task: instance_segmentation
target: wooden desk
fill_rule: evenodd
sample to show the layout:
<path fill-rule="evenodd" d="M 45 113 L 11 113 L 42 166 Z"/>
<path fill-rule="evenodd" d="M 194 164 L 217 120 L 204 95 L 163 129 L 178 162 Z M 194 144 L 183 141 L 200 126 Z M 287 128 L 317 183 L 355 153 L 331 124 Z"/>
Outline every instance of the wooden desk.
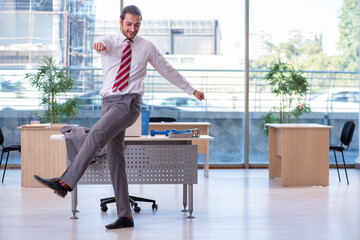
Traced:
<path fill-rule="evenodd" d="M 163 131 L 167 129 L 171 130 L 174 129 L 181 131 L 186 131 L 184 130 L 198 128 L 200 132 L 201 135 L 209 135 L 209 128 L 211 124 L 207 122 L 163 122 L 159 123 L 151 122 L 149 124 L 149 133 L 147 134 L 150 134 L 150 130 L 153 129 L 157 131 Z M 194 139 L 193 144 L 198 146 L 198 153 L 205 154 L 204 165 L 204 176 L 208 177 L 209 175 L 209 141 L 201 141 Z"/>
<path fill-rule="evenodd" d="M 49 140 L 50 136 L 56 134 L 61 134 L 60 129 L 64 124 L 57 125 L 53 125 L 49 128 L 43 127 L 37 127 L 33 126 L 29 127 L 23 126 L 17 128 L 21 130 L 21 187 L 44 187 L 34 179 L 33 175 L 36 174 L 46 178 L 48 178 L 61 175 L 66 169 L 66 149 L 65 145 L 59 147 L 53 142 Z M 57 159 L 63 159 L 62 161 L 58 161 Z"/>
<path fill-rule="evenodd" d="M 282 186 L 312 186 L 317 185 L 324 186 L 328 186 L 329 182 L 329 134 L 331 126 L 316 124 L 266 124 L 269 128 L 269 178 L 282 178 Z"/>

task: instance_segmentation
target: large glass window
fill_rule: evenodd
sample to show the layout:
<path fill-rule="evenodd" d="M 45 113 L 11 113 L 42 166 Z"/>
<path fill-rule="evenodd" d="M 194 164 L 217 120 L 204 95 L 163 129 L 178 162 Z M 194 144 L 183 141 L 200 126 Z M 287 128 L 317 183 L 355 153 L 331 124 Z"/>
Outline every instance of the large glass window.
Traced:
<path fill-rule="evenodd" d="M 143 19 L 139 35 L 153 42 L 166 59 L 196 88 L 205 92 L 206 100 L 202 102 L 197 101 L 169 83 L 149 65 L 148 74 L 145 80 L 146 92 L 143 98 L 143 109 L 150 110 L 152 117 L 173 117 L 180 121 L 211 122 L 210 133 L 216 140 L 210 143 L 210 164 L 243 164 L 244 142 L 245 80 L 244 76 L 245 32 L 244 1 L 231 0 L 220 3 L 214 0 L 182 1 L 154 0 L 124 0 L 124 6 L 131 4 L 138 6 L 142 11 Z M 268 164 L 268 140 L 262 125 L 265 114 L 278 104 L 278 99 L 271 91 L 266 76 L 272 64 L 280 60 L 297 68 L 302 66 L 309 85 L 309 91 L 301 103 L 311 107 L 312 112 L 290 121 L 299 122 L 313 122 L 335 126 L 331 131 L 331 143 L 337 143 L 343 123 L 350 118 L 358 120 L 359 110 L 359 25 L 358 2 L 354 0 L 313 0 L 297 1 L 275 0 L 250 0 L 250 86 L 249 91 L 250 131 L 250 164 Z M 72 0 L 44 1 L 10 1 L 0 1 L 0 123 L 8 144 L 20 143 L 20 131 L 15 128 L 33 120 L 32 110 L 39 110 L 39 93 L 24 80 L 24 73 L 37 70 L 42 63 L 42 56 L 52 56 L 58 59 L 60 65 L 68 67 L 72 77 L 76 82 L 76 88 L 68 96 L 78 95 L 84 102 L 78 119 L 69 122 L 91 127 L 100 116 L 101 99 L 98 94 L 102 86 L 102 74 L 100 57 L 92 49 L 93 42 L 106 34 L 119 34 L 120 1 L 115 0 L 104 2 L 99 0 L 83 1 Z M 358 132 L 356 131 L 350 150 L 346 152 L 348 162 L 353 164 L 358 154 Z M 15 163 L 21 162 L 17 155 Z"/>

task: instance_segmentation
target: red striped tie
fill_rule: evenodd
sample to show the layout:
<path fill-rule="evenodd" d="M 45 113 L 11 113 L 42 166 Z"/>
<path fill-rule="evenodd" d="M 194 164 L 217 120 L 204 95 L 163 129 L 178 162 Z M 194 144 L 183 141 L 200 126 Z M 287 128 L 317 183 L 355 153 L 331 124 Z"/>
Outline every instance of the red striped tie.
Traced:
<path fill-rule="evenodd" d="M 117 73 L 117 75 L 115 79 L 115 82 L 113 86 L 112 90 L 114 93 L 117 89 L 120 91 L 121 91 L 126 87 L 128 86 L 129 72 L 130 74 L 131 57 L 132 53 L 130 44 L 131 42 L 131 40 L 127 38 L 127 40 L 126 38 L 127 44 L 124 49 L 122 55 L 120 67 Z"/>

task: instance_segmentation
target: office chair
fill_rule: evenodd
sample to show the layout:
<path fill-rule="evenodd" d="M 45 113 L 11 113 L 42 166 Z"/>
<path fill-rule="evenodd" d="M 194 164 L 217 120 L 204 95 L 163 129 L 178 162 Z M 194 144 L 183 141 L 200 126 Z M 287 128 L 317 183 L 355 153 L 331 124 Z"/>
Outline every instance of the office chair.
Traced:
<path fill-rule="evenodd" d="M 4 153 L 7 153 L 7 157 L 6 160 L 3 174 L 2 179 L 2 184 L 4 181 L 4 179 L 7 166 L 9 155 L 11 151 L 17 151 L 21 152 L 21 145 L 14 145 L 6 146 L 6 147 L 3 145 L 4 141 L 4 137 L 1 128 L 0 129 L 0 144 L 2 147 L 1 153 L 2 151 L 0 162 L 0 168 L 3 159 Z"/>
<path fill-rule="evenodd" d="M 131 207 L 133 207 L 135 212 L 138 213 L 142 210 L 141 209 L 138 205 L 137 201 L 142 202 L 152 202 L 152 209 L 158 209 L 158 205 L 157 205 L 155 200 L 144 198 L 133 196 L 129 195 L 129 199 L 130 201 Z M 106 198 L 100 199 L 100 207 L 103 212 L 106 212 L 108 209 L 107 204 L 116 202 L 115 201 L 115 197 L 110 197 Z M 103 155 L 99 156 L 98 155 L 95 159 L 106 156 L 106 154 Z M 95 163 L 97 161 L 93 161 L 91 164 Z"/>
<path fill-rule="evenodd" d="M 133 207 L 135 212 L 137 213 L 141 211 L 141 209 L 138 205 L 137 201 L 144 202 L 152 202 L 152 209 L 158 209 L 158 205 L 157 205 L 155 200 L 144 198 L 133 196 L 129 195 L 129 199 L 130 201 L 131 207 Z M 100 206 L 102 211 L 105 212 L 108 210 L 107 204 L 116 202 L 115 201 L 115 197 L 110 197 L 106 198 L 100 199 Z M 105 157 L 106 155 L 105 153 L 104 155 L 98 156 L 95 159 L 95 160 L 101 157 Z M 91 164 L 96 162 L 97 161 L 93 161 Z"/>
<path fill-rule="evenodd" d="M 158 205 L 157 205 L 155 200 L 151 199 L 144 198 L 133 196 L 129 196 L 130 203 L 136 213 L 140 212 L 142 210 L 141 209 L 138 205 L 137 201 L 144 202 L 152 202 L 152 209 L 158 209 Z M 110 198 L 106 198 L 100 199 L 100 206 L 102 211 L 105 212 L 108 210 L 107 204 L 116 202 L 115 201 L 115 197 L 108 197 Z M 175 118 L 167 117 L 150 117 L 149 120 L 149 122 L 176 122 L 176 120 Z"/>
<path fill-rule="evenodd" d="M 341 182 L 341 178 L 340 177 L 338 164 L 336 155 L 335 151 L 341 152 L 344 166 L 347 182 L 348 186 L 349 184 L 349 183 L 346 166 L 343 151 L 344 151 L 348 149 L 350 145 L 352 139 L 356 124 L 355 125 L 355 121 L 351 120 L 352 121 L 346 121 L 343 127 L 340 139 L 341 144 L 339 145 L 341 146 L 336 146 L 330 145 L 330 150 L 333 150 L 336 164 L 339 181 Z M 346 147 L 346 148 L 344 147 L 345 145 Z"/>

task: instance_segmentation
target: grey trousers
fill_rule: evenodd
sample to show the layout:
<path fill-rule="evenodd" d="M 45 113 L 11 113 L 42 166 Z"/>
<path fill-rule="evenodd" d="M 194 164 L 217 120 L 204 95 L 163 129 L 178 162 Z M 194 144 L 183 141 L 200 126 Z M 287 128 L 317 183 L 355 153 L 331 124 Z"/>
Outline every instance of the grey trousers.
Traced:
<path fill-rule="evenodd" d="M 141 104 L 141 96 L 138 94 L 127 94 L 123 95 L 117 95 L 103 98 L 101 117 L 99 121 L 95 123 L 78 153 L 74 159 L 60 178 L 66 184 L 73 189 L 88 167 L 94 157 L 96 152 L 101 150 L 105 145 L 107 156 L 107 160 L 110 171 L 111 178 L 115 196 L 118 217 L 129 217 L 132 215 L 130 206 L 126 170 L 124 155 L 124 144 L 125 130 L 134 123 L 140 114 Z"/>

